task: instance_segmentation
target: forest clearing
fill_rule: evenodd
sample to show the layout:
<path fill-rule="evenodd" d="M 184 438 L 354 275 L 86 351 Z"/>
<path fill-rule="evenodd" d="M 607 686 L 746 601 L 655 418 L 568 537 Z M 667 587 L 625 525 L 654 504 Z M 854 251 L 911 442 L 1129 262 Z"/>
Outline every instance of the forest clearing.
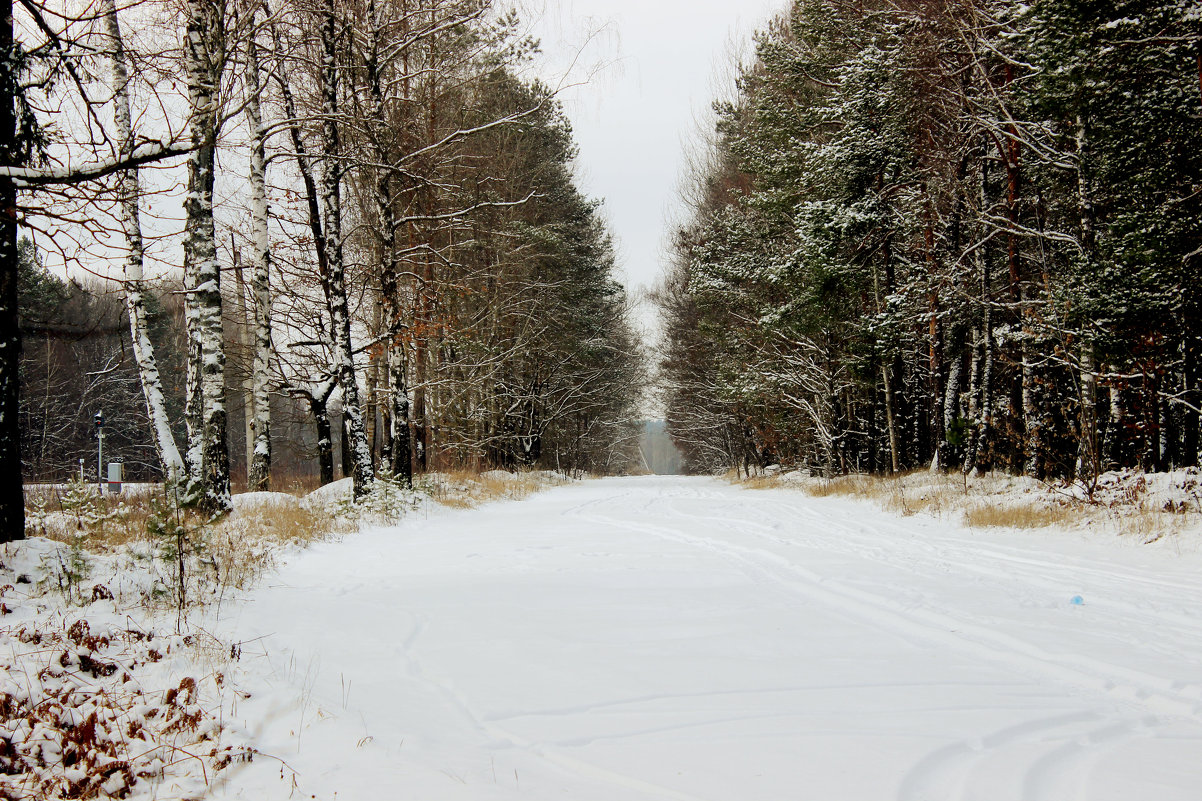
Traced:
<path fill-rule="evenodd" d="M 1202 789 L 1202 146 L 1202 1 L 948 0 L 562 0 L 20 0 L 0 27 L 0 795 L 18 801 L 85 799 L 590 799 L 987 801 L 1197 799 Z"/>

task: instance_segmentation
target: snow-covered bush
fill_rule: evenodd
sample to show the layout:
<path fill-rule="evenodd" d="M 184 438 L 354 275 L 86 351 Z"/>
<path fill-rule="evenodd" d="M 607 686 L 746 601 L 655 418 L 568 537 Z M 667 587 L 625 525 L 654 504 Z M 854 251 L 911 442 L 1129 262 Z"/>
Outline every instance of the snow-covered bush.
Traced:
<path fill-rule="evenodd" d="M 398 522 L 409 513 L 419 508 L 422 503 L 422 495 L 406 486 L 391 473 L 385 470 L 377 473 L 370 491 L 358 500 L 348 497 L 338 500 L 336 508 L 338 518 L 360 525 L 386 525 Z"/>

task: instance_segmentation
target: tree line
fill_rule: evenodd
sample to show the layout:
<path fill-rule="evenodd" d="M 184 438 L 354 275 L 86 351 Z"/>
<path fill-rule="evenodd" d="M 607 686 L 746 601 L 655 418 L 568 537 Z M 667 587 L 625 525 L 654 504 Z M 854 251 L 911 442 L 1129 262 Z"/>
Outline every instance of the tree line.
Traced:
<path fill-rule="evenodd" d="M 100 0 L 72 16 L 38 3 L 21 3 L 0 82 L 16 111 L 0 136 L 0 182 L 10 219 L 0 256 L 0 317 L 8 326 L 0 343 L 0 428 L 3 535 L 20 536 L 20 437 L 28 435 L 32 393 L 18 389 L 17 368 L 37 355 L 53 361 L 54 342 L 70 337 L 69 313 L 42 332 L 46 347 L 32 345 L 32 314 L 20 315 L 18 225 L 37 245 L 117 283 L 123 310 L 106 309 L 127 379 L 132 367 L 141 399 L 142 438 L 163 476 L 182 485 L 189 500 L 214 513 L 230 508 L 232 405 L 241 410 L 248 487 L 269 488 L 280 438 L 273 412 L 304 410 L 321 481 L 333 480 L 335 440 L 359 498 L 382 470 L 409 484 L 414 472 L 460 466 L 619 471 L 637 444 L 641 361 L 623 289 L 614 279 L 614 251 L 596 203 L 579 193 L 571 170 L 576 148 L 554 88 L 527 76 L 536 47 L 516 15 L 491 0 L 188 0 L 180 4 Z M 25 254 L 30 291 L 79 293 L 37 275 L 37 255 Z M 152 281 L 152 259 L 177 267 Z M 24 333 L 26 360 L 15 358 Z"/>
<path fill-rule="evenodd" d="M 657 294 L 666 329 L 662 367 L 670 428 L 694 471 L 795 464 L 826 475 L 931 468 L 969 473 L 999 470 L 1041 478 L 1093 479 L 1110 468 L 1164 469 L 1198 465 L 1202 383 L 1202 21 L 1194 3 L 1125 0 L 1099 5 L 1056 0 L 1019 4 L 987 0 L 797 0 L 756 37 L 754 57 L 740 71 L 733 99 L 716 104 L 716 121 L 685 198 L 690 215 L 675 233 L 668 276 Z"/>

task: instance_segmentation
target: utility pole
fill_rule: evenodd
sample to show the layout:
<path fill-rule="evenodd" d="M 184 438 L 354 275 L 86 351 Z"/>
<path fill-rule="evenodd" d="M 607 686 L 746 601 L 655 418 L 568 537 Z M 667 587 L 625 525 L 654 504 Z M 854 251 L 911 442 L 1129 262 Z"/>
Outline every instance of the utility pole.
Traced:
<path fill-rule="evenodd" d="M 103 495 L 103 445 L 105 436 L 104 431 L 105 420 L 102 411 L 98 411 L 94 417 L 95 424 L 97 428 L 98 448 L 97 474 L 98 488 Z"/>

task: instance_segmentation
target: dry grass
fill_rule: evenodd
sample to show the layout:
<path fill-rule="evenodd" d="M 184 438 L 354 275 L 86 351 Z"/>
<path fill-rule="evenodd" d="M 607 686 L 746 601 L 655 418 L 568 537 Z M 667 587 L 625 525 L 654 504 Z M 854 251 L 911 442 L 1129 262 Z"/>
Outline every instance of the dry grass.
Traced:
<path fill-rule="evenodd" d="M 948 475 L 921 470 L 894 476 L 849 475 L 828 479 L 775 474 L 755 476 L 739 482 L 749 489 L 795 488 L 815 497 L 850 497 L 871 500 L 886 510 L 902 516 L 925 514 L 958 521 L 972 528 L 1004 528 L 1032 530 L 1054 527 L 1087 527 L 1109 531 L 1144 542 L 1153 542 L 1178 535 L 1192 527 L 1197 528 L 1201 519 L 1196 512 L 1151 507 L 1136 497 L 1107 505 L 1092 504 L 1072 497 L 1061 489 L 1027 479 L 1001 475 L 966 478 L 957 474 Z"/>
<path fill-rule="evenodd" d="M 27 493 L 26 514 L 26 536 L 39 536 L 68 543 L 80 533 L 85 534 L 86 548 L 106 550 L 146 540 L 147 522 L 151 515 L 153 495 L 144 493 L 109 495 L 78 488 L 72 490 L 55 487 L 44 487 Z"/>
<path fill-rule="evenodd" d="M 242 589 L 251 585 L 275 564 L 274 555 L 280 545 L 292 545 L 304 547 L 345 531 L 346 524 L 327 513 L 318 511 L 298 500 L 294 503 L 271 503 L 240 511 L 211 525 L 205 536 L 207 549 L 221 569 L 220 582 L 225 586 Z"/>
<path fill-rule="evenodd" d="M 417 483 L 419 490 L 429 495 L 435 502 L 451 508 L 462 509 L 475 508 L 483 504 L 500 500 L 521 500 L 555 483 L 546 473 L 538 472 L 504 473 L 498 470 L 481 473 L 468 470 L 455 470 L 446 472 L 435 473 L 422 477 Z"/>
<path fill-rule="evenodd" d="M 176 591 L 174 596 L 146 595 L 142 601 L 156 605 L 186 594 L 188 606 L 223 597 L 225 589 L 247 589 L 274 566 L 281 546 L 302 547 L 358 528 L 358 517 L 346 514 L 345 505 L 326 499 L 311 502 L 281 492 L 243 497 L 231 514 L 212 520 L 189 510 L 171 510 L 170 519 L 186 529 L 189 582 L 197 581 L 197 587 Z M 91 487 L 33 487 L 27 494 L 27 535 L 64 543 L 76 554 L 123 558 L 122 554 L 141 554 L 136 558 L 153 559 L 169 590 L 172 584 L 170 566 L 175 540 L 151 533 L 151 522 L 170 507 L 162 493 L 149 492 L 102 496 Z M 417 482 L 417 490 L 444 506 L 466 510 L 492 501 L 522 499 L 538 491 L 568 481 L 543 472 L 511 473 L 459 471 L 426 475 Z M 66 585 L 78 595 L 88 589 L 72 578 Z M 68 573 L 65 561 L 56 571 L 66 579 Z M 50 589 L 64 582 L 48 582 Z"/>
<path fill-rule="evenodd" d="M 865 497 L 879 494 L 884 488 L 880 482 L 866 476 L 842 476 L 827 480 L 819 480 L 805 485 L 805 491 L 813 497 L 829 497 L 852 496 Z"/>
<path fill-rule="evenodd" d="M 755 475 L 745 479 L 736 478 L 733 474 L 727 474 L 726 479 L 730 481 L 736 481 L 740 483 L 745 487 L 749 489 L 756 490 L 771 489 L 780 487 L 781 483 L 776 475 Z"/>
<path fill-rule="evenodd" d="M 1007 505 L 984 503 L 975 503 L 964 510 L 964 522 L 970 527 L 989 528 L 997 527 L 1021 529 L 1036 529 L 1054 526 L 1070 526 L 1082 521 L 1083 511 L 1080 507 L 1071 507 L 1067 505 L 1030 503 Z"/>

